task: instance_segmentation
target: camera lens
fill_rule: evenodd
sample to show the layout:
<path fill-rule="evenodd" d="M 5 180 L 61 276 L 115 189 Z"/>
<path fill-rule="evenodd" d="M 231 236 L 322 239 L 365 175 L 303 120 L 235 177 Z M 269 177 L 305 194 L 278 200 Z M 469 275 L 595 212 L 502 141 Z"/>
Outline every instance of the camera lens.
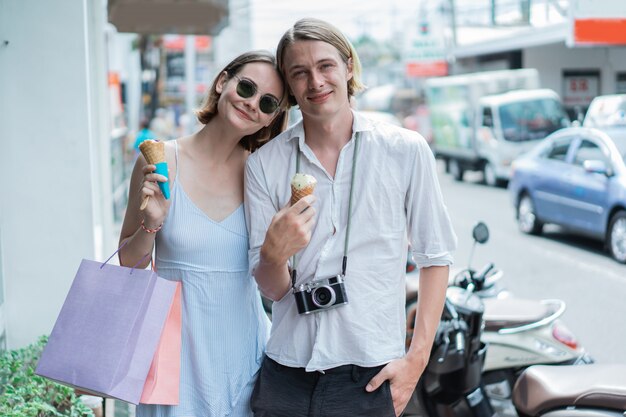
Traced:
<path fill-rule="evenodd" d="M 336 299 L 335 291 L 331 287 L 325 286 L 321 286 L 314 289 L 311 294 L 313 303 L 320 308 L 324 308 L 330 306 L 334 304 Z"/>

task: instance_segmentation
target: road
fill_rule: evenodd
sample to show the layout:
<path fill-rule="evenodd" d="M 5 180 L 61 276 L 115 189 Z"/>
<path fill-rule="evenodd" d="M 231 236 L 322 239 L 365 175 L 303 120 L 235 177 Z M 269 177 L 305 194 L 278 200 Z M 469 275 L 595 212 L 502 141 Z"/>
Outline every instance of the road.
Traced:
<path fill-rule="evenodd" d="M 569 235 L 553 225 L 546 227 L 543 236 L 523 235 L 517 228 L 514 211 L 507 188 L 492 188 L 481 184 L 482 173 L 465 173 L 465 182 L 457 182 L 444 172 L 440 163 L 440 181 L 445 199 L 459 240 L 459 247 L 455 255 L 455 267 L 461 268 L 467 265 L 472 245 L 471 229 L 477 221 L 484 221 L 490 228 L 490 240 L 485 244 L 476 246 L 471 266 L 478 269 L 489 261 L 495 262 L 496 266 L 504 270 L 503 285 L 517 296 L 537 299 L 544 298 L 559 298 L 567 302 L 567 310 L 562 317 L 563 321 L 596 360 L 602 363 L 626 363 L 626 326 L 623 321 L 626 311 L 626 265 L 617 264 L 603 250 L 603 245 L 599 242 Z"/>

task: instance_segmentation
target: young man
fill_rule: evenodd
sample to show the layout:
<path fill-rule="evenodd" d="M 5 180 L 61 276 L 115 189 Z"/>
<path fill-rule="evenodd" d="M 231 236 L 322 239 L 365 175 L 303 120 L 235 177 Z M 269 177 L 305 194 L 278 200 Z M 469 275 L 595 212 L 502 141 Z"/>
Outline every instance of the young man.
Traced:
<path fill-rule="evenodd" d="M 370 121 L 350 109 L 350 98 L 361 89 L 360 64 L 354 49 L 344 35 L 328 23 L 314 19 L 302 19 L 283 35 L 277 49 L 278 65 L 288 84 L 292 104 L 298 103 L 304 119 L 251 155 L 247 162 L 245 199 L 250 239 L 250 268 L 263 294 L 274 300 L 272 332 L 251 405 L 256 417 L 345 416 L 397 417 L 403 411 L 426 365 L 443 306 L 452 251 L 456 248 L 456 240 L 437 181 L 434 157 L 424 139 L 414 132 Z M 405 352 L 405 275 L 407 236 L 415 260 L 421 268 L 420 296 L 414 336 L 409 352 Z M 290 180 L 297 171 L 317 178 L 315 193 L 290 206 Z"/>

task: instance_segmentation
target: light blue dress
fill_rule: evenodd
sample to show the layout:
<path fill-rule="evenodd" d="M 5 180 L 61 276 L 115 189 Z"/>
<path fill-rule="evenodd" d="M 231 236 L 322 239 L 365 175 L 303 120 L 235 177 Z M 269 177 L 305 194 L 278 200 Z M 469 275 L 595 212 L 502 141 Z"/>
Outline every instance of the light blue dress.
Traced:
<path fill-rule="evenodd" d="M 158 274 L 165 278 L 182 282 L 182 331 L 180 401 L 178 406 L 148 405 L 140 404 L 136 410 L 136 417 L 251 417 L 250 398 L 262 359 L 270 325 L 262 307 L 259 291 L 248 271 L 248 237 L 242 205 L 221 222 L 213 221 L 186 195 L 179 181 L 185 174 L 184 167 L 178 161 L 178 150 L 176 145 L 177 179 L 172 185 L 171 207 L 163 226 L 156 239 L 156 263 Z"/>

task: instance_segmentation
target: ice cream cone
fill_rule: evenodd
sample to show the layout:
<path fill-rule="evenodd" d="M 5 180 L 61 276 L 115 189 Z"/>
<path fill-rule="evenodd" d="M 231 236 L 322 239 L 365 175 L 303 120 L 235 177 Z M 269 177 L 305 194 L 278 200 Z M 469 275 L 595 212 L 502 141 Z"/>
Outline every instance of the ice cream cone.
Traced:
<path fill-rule="evenodd" d="M 309 186 L 302 189 L 297 189 L 292 186 L 291 190 L 292 190 L 291 200 L 290 201 L 292 206 L 296 203 L 302 198 L 313 193 L 314 192 L 315 186 Z"/>
<path fill-rule="evenodd" d="M 317 182 L 313 176 L 306 174 L 296 173 L 291 182 L 291 188 L 292 196 L 291 194 L 290 204 L 293 205 L 299 201 L 302 198 L 313 193 L 315 189 Z"/>
<path fill-rule="evenodd" d="M 157 140 L 144 140 L 139 146 L 140 151 L 148 163 L 156 166 L 155 174 L 157 173 L 168 177 L 168 172 L 167 163 L 165 159 L 165 143 Z M 169 199 L 169 182 L 158 182 L 159 187 L 166 199 Z M 149 201 L 149 196 L 146 196 L 143 201 L 140 207 L 142 211 L 146 208 Z"/>
<path fill-rule="evenodd" d="M 161 141 L 149 140 L 144 140 L 139 146 L 139 148 L 144 157 L 149 164 L 155 164 L 161 162 L 165 162 L 165 143 Z"/>

